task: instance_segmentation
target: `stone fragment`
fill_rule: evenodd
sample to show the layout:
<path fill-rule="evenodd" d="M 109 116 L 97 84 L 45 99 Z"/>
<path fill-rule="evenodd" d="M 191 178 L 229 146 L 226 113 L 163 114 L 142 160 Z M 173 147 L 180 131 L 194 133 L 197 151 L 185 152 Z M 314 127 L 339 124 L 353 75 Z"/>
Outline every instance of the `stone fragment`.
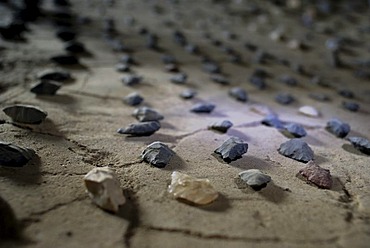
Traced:
<path fill-rule="evenodd" d="M 86 52 L 86 50 L 84 44 L 80 42 L 76 41 L 70 41 L 66 43 L 64 49 L 69 52 L 74 53 L 82 53 Z"/>
<path fill-rule="evenodd" d="M 301 49 L 302 49 L 306 48 L 305 44 L 300 40 L 296 39 L 291 39 L 293 40 L 288 41 L 287 46 L 288 48 L 296 50 Z"/>
<path fill-rule="evenodd" d="M 94 168 L 84 176 L 84 182 L 89 196 L 96 205 L 105 210 L 110 211 L 116 213 L 119 211 L 119 207 L 124 204 L 126 200 L 121 189 L 119 180 L 115 174 L 114 171 L 107 167 L 102 167 L 98 168 Z"/>
<path fill-rule="evenodd" d="M 234 87 L 229 90 L 229 95 L 238 101 L 244 102 L 248 101 L 248 97 L 247 92 L 243 89 L 239 87 Z"/>
<path fill-rule="evenodd" d="M 345 123 L 338 119 L 334 118 L 327 122 L 326 129 L 329 132 L 340 138 L 344 138 L 350 131 L 351 129 L 349 124 Z"/>
<path fill-rule="evenodd" d="M 137 63 L 133 56 L 129 54 L 125 54 L 121 56 L 120 61 L 121 63 L 134 65 L 137 64 Z"/>
<path fill-rule="evenodd" d="M 207 73 L 217 74 L 221 73 L 221 68 L 216 62 L 210 61 L 208 61 L 203 63 L 203 67 L 204 71 L 209 72 Z"/>
<path fill-rule="evenodd" d="M 29 148 L 23 147 L 18 146 L 13 144 L 0 141 L 0 164 L 1 166 L 12 167 L 22 167 L 28 163 L 34 156 L 36 154 L 35 151 Z"/>
<path fill-rule="evenodd" d="M 354 93 L 350 90 L 346 89 L 342 89 L 338 91 L 338 94 L 346 98 L 352 99 L 353 97 L 354 99 Z"/>
<path fill-rule="evenodd" d="M 246 42 L 244 45 L 245 49 L 246 49 L 251 52 L 255 52 L 258 48 L 256 45 L 249 42 Z"/>
<path fill-rule="evenodd" d="M 278 129 L 283 129 L 283 124 L 281 120 L 279 119 L 277 115 L 273 114 L 269 114 L 265 116 L 265 117 L 261 122 L 261 124 L 271 127 L 274 127 Z"/>
<path fill-rule="evenodd" d="M 181 199 L 194 204 L 201 205 L 205 205 L 210 203 L 214 201 L 218 198 L 218 193 L 213 187 L 208 179 L 200 179 L 189 176 L 189 175 L 174 171 L 171 176 L 171 183 L 168 187 L 168 192 L 176 198 Z"/>
<path fill-rule="evenodd" d="M 281 144 L 278 150 L 279 153 L 284 156 L 291 158 L 300 162 L 302 162 L 306 163 L 314 158 L 314 153 L 307 143 L 300 139 L 295 138 Z"/>
<path fill-rule="evenodd" d="M 228 129 L 232 127 L 233 125 L 233 123 L 227 120 L 222 120 L 224 121 L 219 121 L 212 124 L 207 128 L 215 130 L 222 132 L 222 133 L 226 133 Z"/>
<path fill-rule="evenodd" d="M 174 41 L 181 46 L 185 46 L 187 44 L 187 40 L 184 34 L 180 31 L 176 30 L 175 32 L 174 30 L 173 37 Z"/>
<path fill-rule="evenodd" d="M 198 113 L 211 113 L 214 109 L 216 106 L 214 104 L 210 103 L 198 103 L 194 104 L 190 110 L 191 112 Z"/>
<path fill-rule="evenodd" d="M 285 39 L 285 34 L 284 36 L 285 30 L 282 28 L 278 28 L 274 30 L 269 34 L 270 39 L 274 41 L 281 41 Z"/>
<path fill-rule="evenodd" d="M 60 82 L 64 81 L 69 80 L 72 78 L 70 73 L 68 71 L 61 69 L 45 69 L 37 74 L 37 78 L 41 80 L 51 80 Z"/>
<path fill-rule="evenodd" d="M 151 121 L 149 122 L 137 123 L 131 124 L 128 126 L 127 127 L 118 129 L 117 132 L 121 134 L 127 134 L 133 136 L 147 136 L 151 135 L 160 129 L 160 123 L 156 121 Z"/>
<path fill-rule="evenodd" d="M 170 78 L 170 81 L 175 84 L 185 84 L 187 80 L 187 74 L 185 73 L 179 73 L 175 75 Z"/>
<path fill-rule="evenodd" d="M 308 134 L 307 133 L 302 125 L 295 123 L 289 123 L 284 125 L 285 130 L 295 137 L 295 138 L 299 138 L 304 137 Z"/>
<path fill-rule="evenodd" d="M 130 70 L 131 70 L 129 65 L 124 63 L 117 63 L 115 69 L 116 67 L 116 71 L 121 72 L 130 72 Z"/>
<path fill-rule="evenodd" d="M 10 117 L 15 122 L 17 122 L 27 124 L 39 124 L 48 116 L 47 112 L 38 107 L 30 105 L 16 104 L 3 108 L 3 112 Z"/>
<path fill-rule="evenodd" d="M 330 101 L 330 97 L 327 95 L 323 93 L 309 93 L 309 95 L 308 96 L 313 99 L 318 101 L 325 102 Z"/>
<path fill-rule="evenodd" d="M 177 65 L 175 64 L 165 64 L 165 68 L 164 66 L 165 71 L 170 72 L 176 73 L 179 72 L 179 69 Z"/>
<path fill-rule="evenodd" d="M 61 29 L 56 32 L 56 36 L 63 41 L 69 41 L 74 40 L 77 35 L 76 32 L 70 29 L 64 28 L 65 29 Z"/>
<path fill-rule="evenodd" d="M 370 155 L 370 141 L 368 139 L 361 137 L 352 137 L 354 136 L 348 138 L 348 139 L 356 149 L 360 151 L 365 154 Z"/>
<path fill-rule="evenodd" d="M 180 94 L 180 97 L 184 99 L 191 99 L 196 95 L 196 91 L 192 89 L 187 89 L 183 90 Z"/>
<path fill-rule="evenodd" d="M 343 101 L 342 104 L 343 108 L 344 108 L 352 112 L 357 112 L 359 110 L 360 106 L 358 103 L 352 102 Z"/>
<path fill-rule="evenodd" d="M 230 82 L 224 75 L 220 74 L 212 74 L 210 77 L 210 78 L 212 81 L 221 85 L 229 85 L 230 83 Z"/>
<path fill-rule="evenodd" d="M 161 59 L 164 64 L 177 64 L 177 61 L 175 57 L 171 55 L 165 54 L 166 55 L 162 55 L 161 58 Z"/>
<path fill-rule="evenodd" d="M 160 142 L 156 141 L 147 146 L 143 152 L 142 152 L 141 156 L 144 161 L 158 168 L 163 168 L 167 165 L 174 154 L 174 152 L 166 145 Z"/>
<path fill-rule="evenodd" d="M 256 75 L 252 75 L 249 80 L 252 85 L 253 85 L 257 88 L 261 90 L 265 89 L 267 86 L 267 85 L 264 78 Z"/>
<path fill-rule="evenodd" d="M 184 47 L 187 52 L 191 54 L 198 54 L 199 52 L 199 47 L 197 45 L 193 44 L 188 44 Z"/>
<path fill-rule="evenodd" d="M 287 93 L 283 93 L 285 92 L 281 93 L 278 93 L 275 97 L 275 101 L 283 105 L 288 105 L 292 103 L 295 99 L 294 98 L 291 94 Z"/>
<path fill-rule="evenodd" d="M 228 163 L 236 160 L 242 157 L 242 155 L 246 153 L 248 149 L 248 144 L 244 142 L 244 141 L 237 137 L 230 137 L 230 138 L 226 140 L 223 144 L 214 151 L 215 153 L 220 155 L 220 156 L 224 161 Z"/>
<path fill-rule="evenodd" d="M 121 79 L 123 83 L 127 86 L 132 86 L 138 84 L 142 81 L 143 78 L 141 76 L 133 75 L 129 75 L 122 77 L 122 79 Z"/>
<path fill-rule="evenodd" d="M 255 190 L 261 190 L 261 189 L 266 187 L 269 182 L 271 181 L 271 177 L 261 172 L 260 170 L 256 169 L 248 169 L 250 170 L 243 171 L 239 173 L 239 176 L 244 182 Z"/>
<path fill-rule="evenodd" d="M 139 121 L 141 122 L 154 121 L 158 121 L 164 119 L 164 116 L 154 109 L 147 107 L 143 106 L 145 107 L 141 107 L 134 110 L 132 115 Z"/>
<path fill-rule="evenodd" d="M 264 115 L 275 115 L 276 117 L 276 113 L 268 106 L 263 104 L 255 103 L 251 105 L 250 110 L 256 113 Z"/>
<path fill-rule="evenodd" d="M 127 104 L 131 106 L 135 106 L 138 105 L 144 100 L 142 96 L 141 98 L 141 95 L 136 92 L 132 92 L 134 93 L 131 93 L 124 97 L 123 101 Z"/>
<path fill-rule="evenodd" d="M 300 113 L 307 116 L 314 117 L 318 117 L 320 116 L 320 112 L 315 108 L 311 106 L 303 106 L 299 108 L 299 113 Z"/>
<path fill-rule="evenodd" d="M 62 85 L 61 83 L 55 81 L 47 80 L 42 80 L 32 87 L 30 91 L 38 95 L 55 95 L 56 93 Z"/>
<path fill-rule="evenodd" d="M 63 65 L 74 65 L 79 64 L 79 61 L 77 57 L 73 55 L 67 54 L 62 54 L 60 55 L 56 55 L 51 57 L 50 60 L 58 64 Z"/>
<path fill-rule="evenodd" d="M 310 183 L 312 183 L 320 188 L 326 189 L 330 189 L 332 187 L 333 181 L 329 170 L 321 168 L 321 167 L 316 164 L 312 161 L 309 161 L 305 167 L 299 170 L 299 174 L 306 178 Z"/>
<path fill-rule="evenodd" d="M 279 80 L 281 80 L 279 81 L 289 86 L 294 86 L 298 85 L 298 81 L 293 77 L 289 75 L 282 75 Z"/>
<path fill-rule="evenodd" d="M 158 43 L 159 39 L 157 35 L 152 33 L 148 33 L 146 36 L 146 47 L 150 49 L 157 50 L 159 49 L 159 47 Z"/>

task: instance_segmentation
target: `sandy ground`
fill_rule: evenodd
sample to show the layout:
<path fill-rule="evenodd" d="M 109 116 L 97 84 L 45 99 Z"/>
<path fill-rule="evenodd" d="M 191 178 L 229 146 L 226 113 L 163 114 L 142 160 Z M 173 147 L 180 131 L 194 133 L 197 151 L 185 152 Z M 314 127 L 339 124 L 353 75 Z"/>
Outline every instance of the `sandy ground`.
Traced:
<path fill-rule="evenodd" d="M 353 70 L 346 68 L 338 69 L 328 66 L 325 40 L 331 36 L 302 28 L 297 15 L 287 14 L 270 4 L 262 4 L 263 10 L 260 15 L 251 14 L 249 9 L 235 1 L 226 7 L 221 4 L 211 5 L 209 1 L 180 1 L 178 6 L 162 1 L 131 1 L 119 1 L 102 12 L 100 1 L 74 1 L 73 12 L 91 17 L 93 23 L 79 27 L 79 39 L 84 43 L 93 56 L 81 58 L 82 67 L 69 67 L 75 80 L 64 85 L 55 97 L 37 97 L 28 90 L 36 80 L 36 73 L 43 69 L 56 67 L 47 58 L 63 51 L 63 43 L 54 36 L 55 28 L 44 18 L 30 25 L 31 32 L 26 34 L 27 42 L 15 43 L 4 41 L 1 56 L 4 66 L 1 72 L 1 83 L 6 86 L 0 95 L 1 108 L 14 103 L 35 104 L 48 112 L 48 118 L 40 125 L 13 125 L 8 117 L 1 111 L 0 118 L 8 121 L 0 126 L 0 140 L 35 149 L 38 156 L 25 167 L 18 169 L 0 167 L 0 194 L 11 206 L 23 228 L 23 239 L 18 241 L 2 241 L 0 247 L 272 247 L 323 247 L 327 248 L 368 247 L 370 240 L 370 176 L 369 157 L 353 149 L 348 141 L 337 138 L 325 130 L 325 124 L 331 117 L 339 117 L 352 126 L 351 134 L 370 138 L 370 108 L 369 81 L 353 77 Z M 280 155 L 276 148 L 288 139 L 277 130 L 260 124 L 263 114 L 254 112 L 251 107 L 256 103 L 270 106 L 284 121 L 293 121 L 303 124 L 309 133 L 304 139 L 314 150 L 316 163 L 330 171 L 335 181 L 332 190 L 323 190 L 308 184 L 295 176 L 303 164 Z M 128 200 L 117 216 L 97 208 L 86 195 L 82 177 L 90 170 L 99 166 L 109 166 L 115 170 Z M 187 205 L 171 198 L 166 190 L 174 169 L 197 177 L 208 178 L 221 196 L 212 204 L 200 207 Z M 117 129 L 137 121 L 130 115 L 134 108 L 122 103 L 122 97 L 134 91 L 139 92 L 145 99 L 143 105 L 155 108 L 165 116 L 160 131 L 148 137 L 126 137 L 117 133 Z M 133 49 L 139 65 L 131 67 L 135 73 L 144 77 L 144 83 L 131 87 L 124 86 L 119 80 L 123 74 L 115 71 L 114 67 L 123 53 L 114 52 L 102 37 L 102 20 L 104 16 L 114 17 L 120 40 Z M 190 41 L 220 63 L 231 82 L 231 86 L 221 86 L 213 83 L 202 69 L 200 57 L 190 54 L 173 42 L 172 33 L 176 29 L 182 30 Z M 352 54 L 342 55 L 345 61 L 368 57 L 370 34 L 359 34 L 356 28 L 369 23 L 369 12 L 354 15 L 356 22 L 352 23 L 339 15 L 327 22 L 348 36 L 363 41 L 361 45 L 351 48 Z M 139 28 L 144 26 L 158 35 L 160 46 L 179 60 L 181 70 L 189 74 L 188 84 L 183 86 L 170 83 L 171 73 L 164 71 L 160 53 L 146 48 L 144 37 L 138 34 Z M 278 57 L 303 65 L 308 72 L 321 76 L 331 87 L 321 87 L 310 83 L 311 76 L 300 75 L 288 67 L 274 63 L 263 65 L 252 63 L 253 53 L 243 47 L 247 41 Z M 153 141 L 161 141 L 169 145 L 177 154 L 166 168 L 158 169 L 140 161 L 139 157 L 142 150 Z M 237 136 L 249 143 L 249 151 L 243 158 L 228 164 L 220 162 L 212 153 L 228 136 Z M 272 181 L 266 188 L 257 192 L 242 184 L 237 173 L 250 168 L 258 168 L 272 177 Z M 286 41 L 274 42 L 268 36 L 270 32 L 280 26 L 285 27 L 287 40 L 297 38 L 305 40 L 311 49 L 304 51 L 287 48 Z M 239 65 L 228 62 L 226 54 L 204 37 L 205 31 L 241 53 L 245 64 Z M 337 94 L 337 89 L 352 89 L 361 108 L 356 114 L 341 108 L 342 97 Z M 255 68 L 264 68 L 272 75 L 267 80 L 269 87 L 261 92 L 247 81 Z M 215 103 L 217 108 L 210 114 L 194 114 L 189 111 L 192 105 L 200 100 Z M 240 86 L 248 91 L 250 100 L 246 103 L 240 103 L 229 97 L 227 91 L 232 86 Z M 209 124 L 225 118 L 235 124 L 225 135 L 207 130 Z M 298 100 L 288 106 L 282 106 L 274 102 L 274 95 L 281 91 L 291 92 Z M 312 105 L 322 112 L 321 118 L 304 117 L 296 111 L 301 105 Z M 177 95 L 187 86 L 198 90 L 197 97 L 186 102 Z M 297 78 L 299 86 L 289 87 L 279 82 L 278 77 L 286 73 Z M 308 92 L 324 92 L 332 98 L 330 102 L 318 102 L 308 97 Z M 224 37 L 225 29 L 237 34 L 237 39 L 231 40 Z M 132 25 L 128 24 L 132 16 L 136 22 Z"/>

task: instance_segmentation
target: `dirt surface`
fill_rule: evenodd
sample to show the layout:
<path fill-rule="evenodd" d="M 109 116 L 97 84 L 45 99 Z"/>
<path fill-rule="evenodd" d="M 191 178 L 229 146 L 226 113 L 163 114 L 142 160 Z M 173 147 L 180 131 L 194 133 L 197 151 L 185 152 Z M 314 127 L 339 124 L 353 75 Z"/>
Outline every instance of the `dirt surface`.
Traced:
<path fill-rule="evenodd" d="M 337 138 L 325 130 L 326 121 L 335 116 L 352 125 L 351 135 L 370 138 L 370 93 L 369 78 L 358 78 L 353 75 L 357 68 L 352 62 L 361 59 L 369 59 L 370 33 L 358 30 L 369 25 L 369 10 L 346 12 L 342 10 L 331 16 L 317 19 L 313 28 L 303 27 L 300 19 L 305 7 L 295 9 L 281 8 L 266 1 L 212 1 L 141 1 L 135 0 L 117 1 L 112 5 L 92 0 L 88 1 L 71 1 L 73 14 L 91 18 L 91 23 L 78 26 L 79 40 L 84 43 L 91 56 L 80 56 L 81 66 L 66 67 L 72 73 L 74 80 L 64 84 L 55 96 L 37 97 L 29 89 L 36 80 L 36 73 L 44 69 L 57 67 L 48 60 L 52 55 L 63 53 L 63 43 L 55 37 L 55 28 L 48 17 L 55 7 L 46 0 L 43 6 L 45 16 L 30 24 L 23 42 L 2 41 L 1 58 L 2 62 L 0 103 L 2 107 L 17 103 L 37 105 L 48 112 L 48 118 L 40 125 L 17 125 L 1 111 L 0 118 L 7 121 L 0 126 L 0 140 L 32 148 L 37 152 L 37 157 L 24 167 L 17 169 L 0 167 L 0 195 L 11 207 L 22 228 L 22 239 L 0 242 L 0 247 L 281 247 L 322 248 L 368 247 L 370 240 L 370 157 L 356 150 L 344 139 Z M 304 139 L 314 151 L 316 164 L 331 171 L 334 182 L 332 189 L 324 190 L 308 184 L 295 176 L 304 164 L 280 155 L 276 149 L 289 139 L 276 129 L 259 124 L 266 114 L 254 110 L 255 103 L 269 106 L 283 120 L 301 123 L 309 133 Z M 120 180 L 127 202 L 116 215 L 103 211 L 93 204 L 85 191 L 83 176 L 97 166 L 108 166 L 115 170 Z M 187 205 L 172 198 L 167 192 L 171 174 L 174 169 L 197 177 L 208 178 L 221 195 L 210 205 L 200 207 Z M 117 129 L 137 121 L 131 115 L 134 108 L 124 104 L 121 98 L 134 91 L 139 92 L 145 99 L 141 105 L 155 108 L 165 117 L 158 132 L 148 137 L 129 137 L 116 133 Z M 143 83 L 130 87 L 122 85 L 120 77 L 128 73 L 115 72 L 115 66 L 123 53 L 114 51 L 103 37 L 103 20 L 106 16 L 113 18 L 118 32 L 116 38 L 132 49 L 138 65 L 132 66 L 134 73 L 143 76 Z M 190 42 L 219 63 L 232 84 L 225 86 L 214 83 L 202 69 L 201 56 L 190 54 L 173 41 L 172 32 L 180 29 Z M 162 141 L 175 151 L 176 155 L 163 170 L 140 161 L 140 152 L 153 141 Z M 237 136 L 249 144 L 248 153 L 238 160 L 230 163 L 223 163 L 212 154 L 229 136 Z M 359 42 L 340 55 L 346 66 L 337 69 L 330 66 L 325 40 L 336 36 L 346 37 Z M 271 176 L 272 182 L 260 191 L 255 191 L 242 183 L 238 178 L 239 171 L 256 168 Z M 298 73 L 289 66 L 273 61 L 263 64 L 253 63 L 255 53 L 243 47 L 247 41 L 279 59 L 287 59 L 292 65 L 301 64 L 307 73 Z M 171 73 L 165 71 L 161 58 L 162 53 L 174 55 L 180 63 L 180 70 L 188 74 L 188 84 L 177 85 L 170 82 Z M 229 63 L 229 56 L 205 37 L 205 33 L 231 47 L 243 56 L 243 64 Z M 264 68 L 270 75 L 266 81 L 268 86 L 264 91 L 256 88 L 247 81 L 256 68 Z M 158 35 L 161 52 L 146 48 L 146 37 L 139 34 L 141 26 Z M 227 95 L 231 86 L 239 86 L 247 90 L 250 100 L 246 103 L 237 102 Z M 215 103 L 217 108 L 210 114 L 196 114 L 189 111 L 193 104 L 202 101 Z M 225 135 L 207 129 L 208 124 L 226 119 L 235 124 Z M 275 94 L 282 91 L 291 93 L 297 100 L 291 104 L 283 107 L 274 101 Z M 311 104 L 321 112 L 320 118 L 306 117 L 298 113 L 298 107 Z M 187 87 L 194 88 L 198 93 L 193 100 L 184 100 L 179 97 L 180 92 Z M 299 84 L 292 88 L 278 81 L 282 74 L 294 76 Z M 287 41 L 300 38 L 308 47 L 304 50 L 287 48 Z M 340 107 L 343 100 L 360 103 L 359 112 L 351 112 Z M 270 40 L 270 33 L 280 27 L 285 29 L 285 41 Z M 327 102 L 314 101 L 307 94 L 313 92 L 327 93 L 331 100 Z M 355 98 L 349 101 L 337 94 L 338 89 L 348 89 L 354 92 Z M 311 82 L 312 76 L 320 76 L 328 86 L 324 87 Z M 323 33 L 321 26 L 333 29 L 334 34 Z M 224 31 L 237 34 L 235 39 L 229 39 Z M 249 2 L 258 5 L 260 9 L 252 8 Z"/>

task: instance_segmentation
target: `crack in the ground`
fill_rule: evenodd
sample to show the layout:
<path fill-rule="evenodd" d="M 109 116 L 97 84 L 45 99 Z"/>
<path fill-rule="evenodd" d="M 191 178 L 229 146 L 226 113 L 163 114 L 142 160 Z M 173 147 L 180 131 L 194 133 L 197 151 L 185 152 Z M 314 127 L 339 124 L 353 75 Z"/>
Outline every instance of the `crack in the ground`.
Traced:
<path fill-rule="evenodd" d="M 304 244 L 329 244 L 337 242 L 340 238 L 336 236 L 326 239 L 302 240 L 284 240 L 279 237 L 250 237 L 234 236 L 230 236 L 222 234 L 205 234 L 201 232 L 186 229 L 176 228 L 169 228 L 153 226 L 144 225 L 139 227 L 147 230 L 160 232 L 177 233 L 184 235 L 202 239 L 224 240 L 231 241 L 239 241 L 251 243 L 281 243 Z"/>
<path fill-rule="evenodd" d="M 77 95 L 82 96 L 90 97 L 95 98 L 102 100 L 109 100 L 122 101 L 122 98 L 118 97 L 111 96 L 107 95 L 102 95 L 86 92 L 75 90 L 63 90 L 68 93 Z"/>
<path fill-rule="evenodd" d="M 32 219 L 32 217 L 35 217 L 44 215 L 56 210 L 62 207 L 66 206 L 75 202 L 82 201 L 87 199 L 87 195 L 83 195 L 85 196 L 80 196 L 74 199 L 67 202 L 59 203 L 56 204 L 51 207 L 47 208 L 47 209 L 36 212 L 30 213 L 32 214 L 28 215 L 30 216 L 23 219 Z"/>
<path fill-rule="evenodd" d="M 61 138 L 65 139 L 65 137 L 61 134 L 57 134 L 48 132 L 44 132 L 36 130 L 33 128 L 29 126 L 26 126 L 12 122 L 6 121 L 6 123 L 24 130 L 30 131 L 34 133 L 45 135 Z"/>

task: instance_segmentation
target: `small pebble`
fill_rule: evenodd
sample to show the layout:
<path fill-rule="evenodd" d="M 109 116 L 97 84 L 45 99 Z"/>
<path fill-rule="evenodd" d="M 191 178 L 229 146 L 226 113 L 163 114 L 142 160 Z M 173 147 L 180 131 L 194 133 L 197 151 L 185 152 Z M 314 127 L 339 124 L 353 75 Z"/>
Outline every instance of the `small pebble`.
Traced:
<path fill-rule="evenodd" d="M 74 40 L 77 35 L 76 32 L 70 29 L 61 29 L 56 32 L 56 36 L 63 41 L 69 41 Z"/>
<path fill-rule="evenodd" d="M 13 105 L 3 108 L 3 112 L 10 117 L 15 122 L 27 124 L 39 124 L 43 121 L 44 121 L 47 116 L 47 112 L 38 107 L 30 105 L 16 104 L 17 105 Z"/>
<path fill-rule="evenodd" d="M 264 78 L 256 75 L 252 75 L 250 79 L 249 78 L 250 83 L 256 87 L 257 88 L 261 90 L 265 89 L 267 86 L 267 85 Z"/>
<path fill-rule="evenodd" d="M 210 73 L 215 74 L 221 73 L 221 67 L 215 62 L 209 61 L 204 63 L 203 64 L 203 68 L 206 72 Z"/>
<path fill-rule="evenodd" d="M 198 113 L 211 113 L 214 109 L 216 106 L 214 104 L 210 103 L 198 103 L 194 104 L 190 110 L 191 112 Z"/>
<path fill-rule="evenodd" d="M 187 44 L 187 40 L 184 34 L 180 31 L 175 31 L 173 34 L 174 41 L 178 44 L 182 46 L 185 46 Z"/>
<path fill-rule="evenodd" d="M 138 105 L 144 100 L 143 97 L 142 97 L 136 92 L 132 92 L 134 93 L 131 93 L 124 97 L 123 101 L 127 104 L 131 106 L 135 106 Z"/>
<path fill-rule="evenodd" d="M 218 193 L 211 184 L 208 179 L 200 179 L 189 176 L 189 175 L 174 171 L 171 176 L 171 183 L 168 187 L 168 192 L 176 198 L 181 199 L 193 204 L 201 205 L 205 205 L 210 203 L 214 201 L 218 198 Z"/>
<path fill-rule="evenodd" d="M 330 97 L 327 95 L 323 93 L 309 93 L 309 95 L 308 96 L 313 99 L 318 101 L 325 102 L 330 101 Z"/>
<path fill-rule="evenodd" d="M 243 89 L 239 87 L 234 87 L 229 90 L 229 95 L 238 101 L 245 102 L 249 101 L 248 100 L 248 97 L 247 92 Z"/>
<path fill-rule="evenodd" d="M 125 54 L 121 56 L 120 61 L 121 63 L 134 65 L 137 64 L 137 63 L 133 56 L 128 54 Z"/>
<path fill-rule="evenodd" d="M 264 69 L 260 68 L 256 68 L 252 74 L 252 76 L 254 76 L 259 77 L 264 79 L 265 78 L 269 76 L 268 72 Z"/>
<path fill-rule="evenodd" d="M 244 47 L 251 52 L 255 52 L 258 48 L 257 46 L 249 42 L 248 42 L 244 44 Z"/>
<path fill-rule="evenodd" d="M 370 155 L 370 141 L 368 139 L 361 137 L 352 137 L 354 136 L 348 138 L 348 139 L 356 149 L 360 151 L 365 154 Z"/>
<path fill-rule="evenodd" d="M 177 64 L 177 61 L 175 57 L 171 55 L 165 54 L 166 55 L 162 55 L 161 58 L 161 59 L 164 64 Z"/>
<path fill-rule="evenodd" d="M 282 92 L 284 93 L 279 93 L 275 96 L 275 100 L 276 102 L 281 104 L 284 105 L 288 105 L 295 101 L 294 97 L 291 94 L 287 93 Z"/>
<path fill-rule="evenodd" d="M 155 121 L 163 120 L 164 118 L 164 116 L 154 109 L 147 107 L 143 106 L 145 107 L 141 107 L 134 110 L 132 115 L 140 122 Z"/>
<path fill-rule="evenodd" d="M 192 89 L 187 89 L 183 90 L 180 94 L 180 97 L 184 99 L 191 99 L 196 95 L 196 91 Z"/>
<path fill-rule="evenodd" d="M 248 185 L 252 188 L 257 191 L 261 190 L 261 189 L 266 187 L 269 182 L 271 181 L 271 177 L 261 172 L 260 170 L 256 169 L 248 169 L 250 170 L 243 171 L 239 173 L 239 177 Z"/>
<path fill-rule="evenodd" d="M 360 106 L 358 103 L 352 102 L 343 101 L 342 104 L 343 107 L 348 110 L 352 112 L 357 112 L 359 110 Z"/>
<path fill-rule="evenodd" d="M 293 77 L 289 75 L 282 75 L 279 80 L 281 80 L 279 81 L 289 86 L 296 86 L 298 85 L 298 81 Z"/>
<path fill-rule="evenodd" d="M 321 168 L 321 167 L 316 164 L 312 161 L 309 161 L 305 167 L 299 170 L 299 174 L 306 178 L 310 183 L 312 183 L 320 188 L 326 189 L 330 189 L 332 187 L 333 181 L 329 170 Z"/>
<path fill-rule="evenodd" d="M 278 150 L 279 153 L 284 156 L 291 158 L 300 162 L 306 163 L 314 158 L 314 154 L 313 150 L 309 147 L 307 143 L 300 139 L 295 138 L 281 144 Z"/>
<path fill-rule="evenodd" d="M 221 85 L 229 85 L 230 83 L 230 82 L 224 75 L 220 74 L 212 74 L 210 77 L 210 78 L 212 81 Z"/>
<path fill-rule="evenodd" d="M 116 67 L 116 71 L 121 72 L 130 72 L 130 70 L 131 70 L 129 65 L 124 63 L 117 63 L 115 69 Z"/>
<path fill-rule="evenodd" d="M 158 36 L 156 34 L 152 34 L 150 33 L 146 35 L 146 47 L 150 49 L 157 50 L 159 48 L 158 41 Z"/>
<path fill-rule="evenodd" d="M 72 78 L 70 73 L 68 71 L 61 69 L 45 69 L 37 74 L 37 78 L 41 80 L 51 80 L 60 82 L 69 80 Z"/>
<path fill-rule="evenodd" d="M 55 81 L 47 80 L 41 80 L 40 82 L 36 83 L 37 84 L 33 86 L 30 91 L 33 93 L 35 93 L 37 95 L 55 95 L 62 85 L 61 83 Z"/>
<path fill-rule="evenodd" d="M 351 129 L 349 124 L 345 123 L 338 119 L 334 118 L 327 122 L 326 129 L 329 132 L 335 135 L 336 137 L 343 138 L 349 133 Z"/>
<path fill-rule="evenodd" d="M 128 125 L 127 127 L 118 129 L 117 132 L 121 134 L 127 134 L 133 136 L 149 136 L 151 135 L 160 129 L 160 123 L 156 121 L 152 121 L 148 122 L 136 123 Z"/>
<path fill-rule="evenodd" d="M 58 64 L 63 65 L 74 65 L 79 64 L 79 61 L 77 57 L 73 55 L 64 54 L 62 55 L 57 55 L 50 58 L 50 60 Z"/>
<path fill-rule="evenodd" d="M 119 209 L 126 201 L 122 190 L 120 186 L 120 182 L 113 170 L 107 167 L 98 167 L 100 168 L 95 168 L 88 172 L 84 177 L 84 182 L 89 196 L 92 200 L 94 204 L 105 210 L 117 213 Z"/>
<path fill-rule="evenodd" d="M 165 71 L 170 72 L 179 72 L 179 68 L 178 68 L 177 64 L 169 63 L 171 64 L 165 64 Z"/>
<path fill-rule="evenodd" d="M 86 50 L 84 44 L 80 42 L 74 41 L 70 41 L 66 43 L 64 49 L 69 52 L 74 53 L 82 53 L 86 52 Z"/>
<path fill-rule="evenodd" d="M 238 159 L 242 157 L 242 155 L 246 153 L 248 149 L 248 144 L 244 142 L 244 141 L 237 137 L 230 137 L 230 138 L 226 140 L 223 144 L 214 151 L 215 153 L 220 155 L 220 156 L 225 162 L 229 163 Z"/>
<path fill-rule="evenodd" d="M 121 78 L 123 79 L 121 79 L 123 83 L 127 86 L 131 86 L 141 83 L 143 79 L 141 76 L 133 75 L 128 75 L 123 77 Z"/>
<path fill-rule="evenodd" d="M 35 151 L 29 148 L 23 147 L 18 146 L 13 144 L 1 141 L 0 142 L 0 164 L 1 166 L 10 167 L 22 167 L 28 163 L 35 155 Z"/>
<path fill-rule="evenodd" d="M 282 122 L 278 117 L 277 115 L 273 114 L 269 114 L 265 116 L 265 117 L 261 122 L 261 124 L 271 127 L 273 127 L 279 129 L 283 129 L 284 127 Z"/>
<path fill-rule="evenodd" d="M 216 130 L 223 133 L 226 133 L 228 129 L 232 127 L 233 125 L 233 123 L 227 120 L 222 120 L 224 121 L 219 121 L 212 124 L 207 128 L 210 129 Z"/>
<path fill-rule="evenodd" d="M 311 106 L 303 106 L 299 108 L 299 113 L 300 113 L 307 116 L 312 117 L 318 117 L 320 116 L 320 112 L 315 108 Z"/>
<path fill-rule="evenodd" d="M 167 165 L 174 154 L 174 152 L 166 145 L 160 142 L 156 141 L 147 146 L 143 152 L 142 152 L 141 156 L 144 161 L 158 168 L 163 168 Z"/>
<path fill-rule="evenodd" d="M 199 53 L 199 47 L 196 45 L 192 44 L 188 44 L 185 46 L 185 50 L 189 53 L 191 54 L 195 54 Z"/>
<path fill-rule="evenodd" d="M 306 137 L 307 133 L 302 125 L 295 123 L 289 123 L 284 125 L 285 131 L 286 131 L 292 135 L 296 138 Z"/>
<path fill-rule="evenodd" d="M 346 89 L 342 89 L 338 91 L 338 94 L 346 98 L 352 99 L 353 97 L 354 99 L 354 93 L 351 91 Z"/>
<path fill-rule="evenodd" d="M 187 80 L 187 76 L 188 77 L 186 73 L 177 73 L 177 74 L 171 77 L 170 80 L 172 83 L 177 84 L 185 84 Z"/>

